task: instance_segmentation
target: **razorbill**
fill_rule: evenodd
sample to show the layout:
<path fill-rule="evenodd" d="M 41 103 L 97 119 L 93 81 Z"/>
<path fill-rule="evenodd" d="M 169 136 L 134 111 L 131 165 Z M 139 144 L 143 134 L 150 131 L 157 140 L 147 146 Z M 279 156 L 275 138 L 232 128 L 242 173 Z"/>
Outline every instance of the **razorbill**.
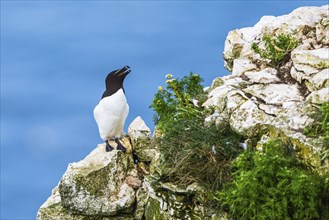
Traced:
<path fill-rule="evenodd" d="M 105 81 L 106 89 L 101 98 L 98 104 L 93 111 L 95 120 L 96 120 L 101 138 L 103 139 L 106 144 L 106 151 L 108 152 L 114 149 L 109 143 L 109 139 L 114 139 L 117 145 L 117 149 L 125 152 L 126 149 L 119 141 L 120 136 L 123 129 L 124 124 L 129 112 L 129 106 L 126 99 L 125 95 L 125 91 L 123 87 L 123 82 L 125 78 L 130 72 L 130 66 L 124 66 L 123 68 L 110 72 L 107 76 Z"/>

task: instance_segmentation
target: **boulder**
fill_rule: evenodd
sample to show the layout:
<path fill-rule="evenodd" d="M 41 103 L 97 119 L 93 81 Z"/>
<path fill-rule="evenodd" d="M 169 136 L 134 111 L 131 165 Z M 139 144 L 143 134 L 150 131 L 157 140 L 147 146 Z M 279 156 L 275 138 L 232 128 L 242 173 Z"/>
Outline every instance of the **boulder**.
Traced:
<path fill-rule="evenodd" d="M 136 194 L 135 189 L 141 185 L 141 181 L 138 178 L 131 154 L 131 147 L 129 138 L 125 138 L 121 141 L 127 149 L 127 153 L 115 150 L 108 152 L 105 151 L 105 144 L 100 144 L 85 158 L 81 161 L 69 164 L 67 170 L 58 185 L 54 190 L 51 196 L 42 206 L 38 212 L 38 219 L 72 219 L 80 219 L 79 216 L 91 218 L 103 218 L 114 217 L 112 219 L 131 216 L 133 210 L 136 202 Z M 109 143 L 115 147 L 115 141 Z"/>

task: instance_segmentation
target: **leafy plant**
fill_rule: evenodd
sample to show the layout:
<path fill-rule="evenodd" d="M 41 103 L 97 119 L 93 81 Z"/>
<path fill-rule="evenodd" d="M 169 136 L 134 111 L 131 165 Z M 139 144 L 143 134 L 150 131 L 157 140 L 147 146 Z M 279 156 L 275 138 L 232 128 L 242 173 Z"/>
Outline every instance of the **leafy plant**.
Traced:
<path fill-rule="evenodd" d="M 221 202 L 222 205 L 228 209 L 231 216 L 240 219 L 315 219 L 319 218 L 323 207 L 320 193 L 322 192 L 321 187 L 322 181 L 319 175 L 310 171 L 294 157 L 290 153 L 289 147 L 283 145 L 281 141 L 277 140 L 268 142 L 264 147 L 263 152 L 255 151 L 246 151 L 234 160 L 233 165 L 235 170 L 233 173 L 233 181 L 225 187 L 222 191 L 218 193 L 217 199 Z"/>
<path fill-rule="evenodd" d="M 166 88 L 159 88 L 151 106 L 155 111 L 154 119 L 158 130 L 160 131 L 161 135 L 154 139 L 154 143 L 158 146 L 161 152 L 162 158 L 160 166 L 163 173 L 164 178 L 177 183 L 186 185 L 195 182 L 199 183 L 209 189 L 218 189 L 222 183 L 230 180 L 230 161 L 240 153 L 239 144 L 241 137 L 235 133 L 229 128 L 218 128 L 215 126 L 206 127 L 204 123 L 206 112 L 201 106 L 205 100 L 206 95 L 201 84 L 202 80 L 199 75 L 191 73 L 190 75 L 182 78 L 182 80 L 174 79 L 171 75 L 167 75 Z"/>
<path fill-rule="evenodd" d="M 202 117 L 202 111 L 201 104 L 206 99 L 206 95 L 201 84 L 203 80 L 198 74 L 190 73 L 190 76 L 184 76 L 182 80 L 176 79 L 170 74 L 165 75 L 167 79 L 166 81 L 167 87 L 164 89 L 161 85 L 152 102 L 151 107 L 156 111 L 153 118 L 158 130 L 162 131 L 166 131 L 167 129 L 171 129 L 171 125 L 182 119 L 189 119 L 198 117 Z"/>
<path fill-rule="evenodd" d="M 262 40 L 265 44 L 265 49 L 261 49 L 259 45 L 259 44 L 255 43 L 255 41 L 252 45 L 252 49 L 262 57 L 262 58 L 271 60 L 271 63 L 275 66 L 276 66 L 289 57 L 292 50 L 297 47 L 297 40 L 294 38 L 288 35 L 281 34 L 276 37 L 272 37 L 268 35 L 264 35 Z"/>

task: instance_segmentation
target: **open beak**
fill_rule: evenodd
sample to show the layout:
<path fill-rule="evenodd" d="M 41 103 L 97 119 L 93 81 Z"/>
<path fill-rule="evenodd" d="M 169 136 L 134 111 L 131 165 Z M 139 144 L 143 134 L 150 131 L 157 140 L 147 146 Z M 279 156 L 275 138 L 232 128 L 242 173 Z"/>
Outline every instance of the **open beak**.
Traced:
<path fill-rule="evenodd" d="M 131 72 L 130 67 L 126 65 L 127 66 L 125 66 L 122 68 L 118 70 L 116 74 L 118 74 L 118 76 L 120 76 L 125 75 L 125 76 L 129 74 Z"/>

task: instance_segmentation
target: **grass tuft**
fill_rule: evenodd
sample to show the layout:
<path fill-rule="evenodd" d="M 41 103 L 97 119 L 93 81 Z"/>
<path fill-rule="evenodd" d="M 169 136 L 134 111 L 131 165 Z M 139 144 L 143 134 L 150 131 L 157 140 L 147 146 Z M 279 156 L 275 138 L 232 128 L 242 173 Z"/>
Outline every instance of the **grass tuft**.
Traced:
<path fill-rule="evenodd" d="M 218 128 L 215 126 L 208 127 L 204 125 L 204 121 L 207 111 L 202 108 L 202 104 L 206 99 L 206 95 L 201 84 L 202 78 L 196 74 L 192 73 L 181 80 L 175 79 L 171 75 L 167 75 L 166 88 L 160 86 L 151 106 L 155 111 L 154 119 L 158 130 L 161 135 L 154 139 L 154 143 L 159 147 L 162 157 L 160 165 L 162 169 L 164 177 L 170 181 L 180 184 L 186 185 L 196 182 L 208 189 L 219 189 L 223 183 L 229 181 L 231 176 L 230 161 L 240 153 L 239 144 L 242 140 L 242 137 L 238 135 L 229 128 Z"/>
<path fill-rule="evenodd" d="M 214 126 L 209 127 L 205 127 L 191 120 L 185 120 L 174 125 L 171 130 L 166 132 L 163 136 L 156 139 L 163 157 L 161 162 L 164 173 L 170 181 L 180 184 L 187 185 L 196 182 L 204 186 L 209 189 L 214 190 L 219 189 L 223 183 L 230 181 L 231 175 L 231 162 L 241 151 L 238 146 L 241 141 L 241 137 L 233 132 L 229 129 L 219 129 Z"/>
<path fill-rule="evenodd" d="M 272 37 L 268 35 L 265 35 L 262 40 L 265 44 L 265 49 L 261 49 L 258 44 L 254 42 L 252 45 L 252 49 L 262 57 L 262 58 L 271 60 L 270 61 L 273 66 L 277 66 L 281 63 L 289 59 L 290 57 L 290 52 L 297 47 L 297 39 L 294 38 L 288 35 L 281 34 L 276 37 Z"/>

